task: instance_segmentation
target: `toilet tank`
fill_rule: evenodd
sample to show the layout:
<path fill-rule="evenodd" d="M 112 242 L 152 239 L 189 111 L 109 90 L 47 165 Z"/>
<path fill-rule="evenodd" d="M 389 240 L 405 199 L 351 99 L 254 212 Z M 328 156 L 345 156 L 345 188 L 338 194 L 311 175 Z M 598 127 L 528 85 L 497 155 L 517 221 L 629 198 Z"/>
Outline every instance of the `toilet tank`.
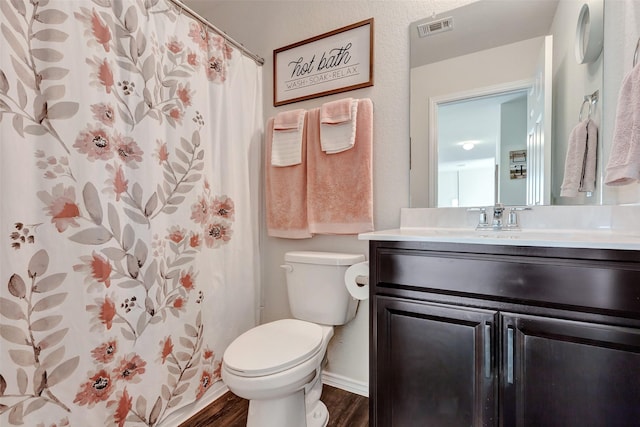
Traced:
<path fill-rule="evenodd" d="M 358 254 L 300 251 L 286 253 L 284 266 L 290 307 L 293 317 L 302 320 L 327 325 L 343 325 L 355 317 L 358 301 L 349 294 L 345 285 L 344 276 L 348 267 L 354 264 L 365 261 L 364 255 Z"/>

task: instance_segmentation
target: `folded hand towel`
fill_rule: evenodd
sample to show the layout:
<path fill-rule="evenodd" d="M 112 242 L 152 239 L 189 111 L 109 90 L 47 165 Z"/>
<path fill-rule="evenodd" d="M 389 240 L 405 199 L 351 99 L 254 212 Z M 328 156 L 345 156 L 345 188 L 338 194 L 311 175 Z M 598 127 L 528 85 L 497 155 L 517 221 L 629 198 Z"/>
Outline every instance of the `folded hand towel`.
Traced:
<path fill-rule="evenodd" d="M 595 190 L 595 183 L 597 151 L 598 128 L 591 119 L 587 119 L 578 123 L 570 133 L 565 163 L 565 169 L 563 182 L 561 188 L 560 197 L 577 197 L 578 192 L 591 192 Z"/>
<path fill-rule="evenodd" d="M 306 146 L 304 134 L 302 140 L 302 160 L 301 164 L 289 167 L 274 167 L 271 163 L 271 151 L 274 131 L 273 126 L 274 119 L 270 118 L 267 123 L 265 134 L 265 183 L 266 217 L 267 231 L 269 236 L 296 239 L 308 238 L 313 237 L 308 229 L 306 188 L 307 184 L 306 173 Z"/>
<path fill-rule="evenodd" d="M 640 64 L 637 64 L 623 80 L 618 100 L 611 153 L 606 169 L 605 184 L 613 186 L 626 185 L 640 180 Z"/>
<path fill-rule="evenodd" d="M 355 139 L 357 123 L 358 100 L 348 99 L 323 104 L 320 110 L 320 143 L 323 151 L 329 154 L 335 154 L 352 148 L 355 143 Z"/>
<path fill-rule="evenodd" d="M 307 190 L 309 229 L 311 233 L 324 234 L 355 234 L 373 230 L 372 148 L 373 142 L 373 106 L 370 99 L 358 100 L 357 116 L 353 118 L 357 122 L 354 149 L 330 155 L 322 151 L 320 143 L 320 109 L 315 109 L 308 112 L 307 127 Z"/>
<path fill-rule="evenodd" d="M 273 166 L 284 167 L 296 165 L 302 163 L 302 145 L 305 111 L 306 110 L 300 109 L 299 110 L 289 111 L 277 114 L 273 122 L 273 136 L 271 152 L 271 163 Z"/>
<path fill-rule="evenodd" d="M 335 124 L 342 123 L 346 121 L 351 121 L 355 115 L 352 115 L 352 106 L 355 102 L 351 97 L 339 100 L 325 103 L 321 106 L 320 113 L 320 120 L 321 124 Z"/>
<path fill-rule="evenodd" d="M 274 121 L 273 130 L 296 130 L 301 128 L 300 116 L 305 113 L 305 109 L 298 109 L 294 110 L 288 111 L 278 113 L 275 117 Z"/>

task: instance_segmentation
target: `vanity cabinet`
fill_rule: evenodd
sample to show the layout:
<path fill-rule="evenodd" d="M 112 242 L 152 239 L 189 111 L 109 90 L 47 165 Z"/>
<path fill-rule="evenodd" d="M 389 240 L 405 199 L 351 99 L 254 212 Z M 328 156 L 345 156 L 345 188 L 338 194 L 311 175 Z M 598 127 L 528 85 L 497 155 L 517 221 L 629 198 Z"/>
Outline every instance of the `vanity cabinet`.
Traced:
<path fill-rule="evenodd" d="M 379 427 L 518 426 L 542 427 L 640 426 L 640 253 L 633 251 L 502 246 L 444 243 L 370 241 L 371 338 L 370 367 L 370 425 Z"/>

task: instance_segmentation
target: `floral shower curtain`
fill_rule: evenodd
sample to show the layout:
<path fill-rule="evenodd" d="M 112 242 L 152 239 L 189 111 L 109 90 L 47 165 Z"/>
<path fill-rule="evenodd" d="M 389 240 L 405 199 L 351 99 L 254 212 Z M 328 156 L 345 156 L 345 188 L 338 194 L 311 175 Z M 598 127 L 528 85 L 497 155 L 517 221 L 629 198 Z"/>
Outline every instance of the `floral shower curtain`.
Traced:
<path fill-rule="evenodd" d="M 0 223 L 2 234 L 0 273 L 0 425 L 57 426 L 160 425 L 171 413 L 205 396 L 220 376 L 220 357 L 232 339 L 255 324 L 258 193 L 258 158 L 262 119 L 261 102 L 262 83 L 259 66 L 168 0 L 0 0 L 2 40 L 0 46 Z"/>

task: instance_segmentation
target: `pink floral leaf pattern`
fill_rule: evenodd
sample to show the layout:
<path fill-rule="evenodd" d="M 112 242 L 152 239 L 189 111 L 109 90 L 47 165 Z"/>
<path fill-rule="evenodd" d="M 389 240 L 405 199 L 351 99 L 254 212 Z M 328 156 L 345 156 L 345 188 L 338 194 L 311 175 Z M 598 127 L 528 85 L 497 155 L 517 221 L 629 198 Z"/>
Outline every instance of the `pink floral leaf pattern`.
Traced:
<path fill-rule="evenodd" d="M 167 384 L 163 384 L 160 397 L 156 401 L 156 407 L 158 404 L 158 400 L 162 399 L 167 402 L 166 406 L 162 412 L 163 413 L 168 409 L 177 405 L 183 398 L 184 393 L 188 390 L 189 386 L 188 381 L 197 375 L 201 357 L 199 352 L 202 345 L 203 335 L 203 329 L 199 312 L 195 325 L 185 324 L 185 330 L 188 335 L 192 335 L 195 330 L 196 336 L 191 339 L 184 337 L 179 337 L 179 341 L 184 349 L 182 352 L 175 349 L 172 338 L 168 337 L 160 343 L 161 347 L 161 359 L 163 364 L 167 363 L 168 373 Z M 203 376 L 207 378 L 200 382 L 198 393 L 200 398 L 213 382 L 215 374 Z M 212 358 L 213 353 L 207 355 Z"/>
<path fill-rule="evenodd" d="M 10 87 L 10 85 L 5 73 L 0 69 L 0 92 L 4 94 L 5 94 L 9 91 Z M 3 110 L 7 107 L 4 103 Z"/>
<path fill-rule="evenodd" d="M 181 145 L 182 149 L 176 148 L 175 152 L 176 156 L 181 163 L 177 161 L 169 162 L 167 153 L 160 157 L 163 168 L 163 174 L 167 185 L 163 186 L 163 191 L 158 187 L 157 195 L 162 204 L 160 208 L 155 214 L 150 217 L 153 218 L 162 212 L 169 214 L 174 212 L 173 206 L 181 204 L 184 200 L 184 196 L 176 195 L 190 192 L 193 188 L 192 182 L 200 179 L 200 174 L 194 171 L 202 170 L 204 163 L 202 161 L 204 154 L 203 150 L 197 149 L 200 145 L 200 136 L 197 130 L 192 135 L 191 141 L 181 137 Z"/>
<path fill-rule="evenodd" d="M 36 362 L 32 353 L 25 350 L 15 349 L 10 349 L 9 354 L 13 362 L 20 366 L 26 367 L 31 366 Z"/>
<path fill-rule="evenodd" d="M 95 187 L 92 183 L 88 182 L 84 187 L 82 192 L 83 196 L 84 202 L 85 207 L 91 218 L 96 225 L 102 225 L 103 213 L 98 193 Z"/>
<path fill-rule="evenodd" d="M 35 312 L 48 310 L 52 308 L 56 308 L 63 303 L 67 296 L 67 292 L 63 293 L 60 293 L 47 296 L 41 299 L 32 307 L 32 311 Z"/>
<path fill-rule="evenodd" d="M 21 16 L 26 17 L 26 6 L 19 0 L 11 0 L 11 3 L 17 11 Z"/>
<path fill-rule="evenodd" d="M 11 295 L 17 298 L 24 298 L 26 295 L 26 283 L 19 274 L 13 274 L 10 278 L 8 284 L 8 289 Z"/>
<path fill-rule="evenodd" d="M 107 211 L 109 225 L 114 238 L 117 240 L 120 240 L 121 234 L 120 222 L 118 213 L 113 204 L 109 203 Z"/>
<path fill-rule="evenodd" d="M 203 267 L 204 250 L 220 248 L 232 239 L 235 207 L 225 182 L 208 183 L 205 177 L 205 157 L 210 156 L 211 132 L 204 133 L 206 112 L 193 111 L 203 105 L 195 89 L 208 82 L 221 83 L 226 79 L 231 52 L 223 40 L 195 23 L 193 35 L 183 30 L 162 34 L 144 26 L 158 14 L 177 22 L 178 10 L 168 1 L 94 0 L 64 12 L 54 9 L 57 0 L 1 1 L 3 36 L 7 41 L 7 60 L 0 70 L 0 119 L 5 129 L 40 143 L 51 139 L 57 152 L 43 144 L 34 149 L 34 163 L 48 184 L 35 191 L 52 226 L 45 234 L 71 245 L 73 261 L 57 253 L 36 251 L 27 268 L 5 280 L 8 292 L 0 297 L 0 340 L 9 347 L 6 354 L 16 376 L 0 378 L 0 411 L 11 424 L 36 424 L 36 416 L 47 417 L 47 425 L 70 425 L 68 419 L 46 413 L 50 410 L 72 412 L 76 418 L 91 410 L 91 424 L 156 426 L 176 408 L 202 397 L 220 377 L 220 363 L 203 339 L 216 331 L 203 327 L 201 310 L 212 291 L 206 283 L 212 266 Z M 79 338 L 76 330 L 70 335 L 68 306 L 84 297 L 78 311 L 86 311 L 87 332 L 103 342 L 82 356 L 72 354 L 66 340 Z M 70 55 L 66 48 L 70 32 L 59 26 L 71 16 L 81 22 L 88 51 L 80 53 L 85 58 L 69 70 Z M 38 224 L 10 231 L 12 248 L 27 248 L 16 255 L 27 256 Z M 77 92 L 65 78 L 79 74 L 95 92 L 93 100 L 77 102 L 65 97 Z M 138 134 L 158 124 L 163 125 L 167 141 L 148 141 Z M 160 331 L 165 335 L 154 366 L 146 344 Z M 69 274 L 52 271 L 66 259 Z M 84 177 L 94 167 L 101 182 Z M 73 381 L 74 394 L 58 393 Z M 206 158 L 207 165 L 217 167 L 218 158 Z M 145 387 L 130 386 L 144 380 Z M 71 122 L 80 112 L 84 118 Z"/>
<path fill-rule="evenodd" d="M 42 397 L 38 398 L 35 398 L 37 399 L 31 401 L 24 410 L 23 417 L 26 416 L 32 412 L 36 411 L 46 405 L 47 401 L 47 399 L 46 399 Z"/>
<path fill-rule="evenodd" d="M 68 34 L 62 31 L 55 29 L 51 28 L 47 28 L 36 32 L 33 34 L 33 38 L 41 41 L 56 42 L 64 42 L 68 38 Z"/>
<path fill-rule="evenodd" d="M 5 40 L 12 49 L 18 58 L 27 58 L 26 52 L 16 37 L 13 33 L 8 27 L 3 24 L 0 28 Z M 15 71 L 23 78 L 28 78 L 29 74 L 26 72 L 26 68 L 16 61 L 12 61 L 15 70 L 17 63 L 18 67 Z M 23 31 L 21 27 L 19 31 Z"/>
<path fill-rule="evenodd" d="M 15 326 L 9 325 L 0 324 L 0 336 L 6 340 L 12 343 L 20 345 L 28 345 L 28 340 L 27 336 L 23 330 Z"/>
<path fill-rule="evenodd" d="M 143 215 L 131 209 L 125 208 L 123 210 L 127 216 L 128 217 L 133 221 L 138 224 L 147 225 L 149 224 L 149 220 Z"/>
<path fill-rule="evenodd" d="M 158 420 L 159 417 L 162 410 L 162 401 L 160 397 L 158 397 L 155 402 L 153 407 L 149 415 L 149 424 L 151 425 L 155 425 Z"/>
<path fill-rule="evenodd" d="M 37 48 L 31 49 L 31 53 L 35 58 L 45 62 L 58 62 L 62 60 L 65 55 L 61 52 L 51 48 Z"/>
<path fill-rule="evenodd" d="M 107 243 L 113 237 L 110 231 L 103 227 L 92 227 L 81 231 L 69 236 L 69 239 L 77 243 L 88 245 L 101 245 Z"/>
<path fill-rule="evenodd" d="M 55 289 L 61 285 L 66 277 L 66 273 L 57 273 L 44 277 L 36 282 L 33 288 L 33 293 L 42 293 L 51 291 Z"/>
<path fill-rule="evenodd" d="M 40 23 L 53 25 L 57 24 L 61 24 L 65 22 L 68 17 L 67 13 L 54 9 L 47 9 L 39 11 L 39 12 L 35 18 Z"/>
<path fill-rule="evenodd" d="M 114 4 L 110 14 L 106 11 L 96 12 L 81 7 L 82 12 L 75 14 L 76 18 L 83 22 L 86 28 L 85 34 L 90 31 L 96 44 L 101 44 L 107 52 L 113 47 L 118 58 L 116 63 L 120 68 L 140 77 L 144 86 L 137 90 L 134 79 L 117 81 L 117 90 L 112 92 L 112 87 L 116 85 L 110 65 L 97 57 L 89 61 L 96 69 L 97 85 L 106 87 L 107 93 L 112 93 L 118 103 L 117 111 L 122 121 L 128 124 L 133 128 L 147 117 L 160 121 L 164 119 L 173 127 L 181 125 L 184 114 L 185 94 L 175 94 L 176 77 L 185 78 L 191 77 L 195 69 L 189 62 L 185 52 L 173 45 L 163 46 L 159 52 L 149 52 L 145 34 L 138 30 L 139 17 L 137 7 L 133 5 L 128 7 L 126 13 L 122 16 L 123 4 Z M 173 67 L 161 66 L 164 54 L 173 63 Z M 147 8 L 142 8 L 142 15 L 148 14 Z M 112 6 L 105 3 L 105 7 Z"/>
<path fill-rule="evenodd" d="M 9 411 L 10 424 L 23 423 L 23 417 L 50 405 L 56 405 L 69 413 L 70 409 L 54 394 L 54 387 L 68 378 L 75 370 L 79 362 L 79 355 L 62 362 L 65 351 L 64 344 L 60 345 L 68 332 L 67 328 L 57 329 L 64 316 L 57 314 L 47 314 L 60 309 L 67 297 L 67 292 L 49 293 L 65 279 L 66 273 L 55 273 L 45 276 L 49 266 L 49 256 L 45 250 L 39 250 L 29 260 L 27 271 L 30 283 L 26 283 L 18 273 L 14 273 L 8 283 L 9 293 L 15 300 L 4 298 L 0 299 L 0 314 L 9 320 L 18 319 L 22 321 L 17 325 L 0 323 L 0 337 L 18 348 L 8 348 L 7 353 L 15 365 L 20 366 L 16 371 L 16 382 L 11 386 L 18 390 L 11 395 L 20 399 L 2 407 L 2 411 Z M 3 393 L 10 386 L 2 377 Z"/>
<path fill-rule="evenodd" d="M 68 330 L 69 329 L 65 328 L 52 333 L 48 335 L 37 343 L 37 346 L 44 350 L 45 349 L 51 348 L 55 346 L 61 342 L 67 334 Z"/>
<path fill-rule="evenodd" d="M 20 306 L 20 305 L 12 301 L 2 297 L 0 297 L 0 315 L 10 320 L 22 320 L 26 319 L 25 313 Z"/>
<path fill-rule="evenodd" d="M 55 366 L 59 364 L 62 360 L 64 356 L 65 352 L 65 347 L 59 347 L 59 348 L 51 352 L 41 360 L 40 367 L 44 370 L 50 369 Z"/>
<path fill-rule="evenodd" d="M 67 119 L 71 118 L 78 112 L 79 108 L 79 104 L 75 102 L 60 102 L 50 106 L 46 111 L 45 115 L 50 119 Z"/>
<path fill-rule="evenodd" d="M 52 80 L 56 81 L 60 80 L 64 78 L 69 74 L 69 70 L 59 67 L 52 66 L 42 69 L 39 74 L 43 80 Z"/>
<path fill-rule="evenodd" d="M 69 377 L 77 367 L 79 362 L 79 356 L 69 359 L 56 367 L 47 378 L 47 382 L 49 387 L 53 386 L 63 381 Z"/>
<path fill-rule="evenodd" d="M 13 9 L 17 6 L 11 7 L 8 2 L 0 2 L 0 9 L 7 20 L 14 30 L 22 36 L 24 36 L 24 32 L 21 26 L 20 22 Z"/>
<path fill-rule="evenodd" d="M 41 332 L 48 331 L 54 328 L 59 325 L 63 318 L 63 315 L 52 315 L 54 316 L 49 316 L 38 319 L 32 322 L 30 327 L 32 331 L 36 331 Z"/>
<path fill-rule="evenodd" d="M 23 402 L 21 402 L 11 407 L 9 414 L 8 421 L 9 419 L 10 424 L 17 425 L 19 425 L 24 424 L 23 419 Z"/>
<path fill-rule="evenodd" d="M 49 263 L 49 256 L 45 250 L 40 250 L 34 254 L 31 259 L 28 266 L 28 273 L 30 278 L 34 278 L 37 276 L 42 276 L 46 271 L 48 267 Z"/>
<path fill-rule="evenodd" d="M 42 81 L 51 77 L 51 74 L 62 74 L 58 71 L 37 68 L 37 62 L 57 63 L 64 58 L 64 54 L 58 50 L 46 46 L 47 44 L 62 43 L 68 38 L 68 34 L 58 29 L 52 28 L 39 29 L 37 25 L 57 23 L 63 24 L 68 16 L 64 13 L 53 9 L 40 10 L 46 2 L 32 2 L 33 9 L 27 14 L 25 2 L 11 0 L 11 5 L 2 1 L 2 12 L 7 19 L 11 28 L 3 24 L 0 27 L 3 36 L 14 53 L 9 57 L 18 80 L 15 81 L 15 93 L 9 93 L 10 83 L 4 84 L 6 90 L 0 91 L 0 103 L 5 113 L 12 115 L 12 125 L 19 136 L 24 137 L 25 133 L 32 135 L 43 135 L 47 133 L 54 137 L 65 151 L 70 152 L 49 119 L 68 119 L 74 116 L 80 108 L 76 102 L 61 102 L 51 105 L 43 92 Z M 27 108 L 29 99 L 31 100 L 32 109 Z M 44 12 L 42 20 L 38 19 L 40 12 Z M 23 19 L 18 19 L 17 15 L 21 15 Z M 55 94 L 59 96 L 59 88 Z M 28 94 L 26 88 L 30 90 Z"/>

